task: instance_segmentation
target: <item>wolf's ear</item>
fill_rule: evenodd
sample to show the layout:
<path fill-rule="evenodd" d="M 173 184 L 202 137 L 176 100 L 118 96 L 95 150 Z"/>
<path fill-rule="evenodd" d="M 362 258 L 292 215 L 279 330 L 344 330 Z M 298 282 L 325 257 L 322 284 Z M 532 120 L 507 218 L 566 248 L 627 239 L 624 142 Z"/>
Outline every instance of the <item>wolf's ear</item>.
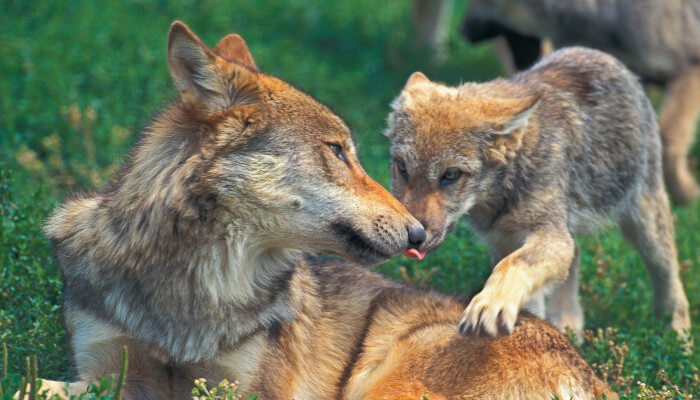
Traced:
<path fill-rule="evenodd" d="M 502 165 L 506 163 L 508 159 L 514 158 L 517 151 L 522 146 L 522 139 L 528 127 L 532 115 L 536 109 L 542 97 L 541 92 L 527 97 L 511 100 L 504 100 L 501 112 L 505 115 L 509 115 L 504 123 L 497 127 L 495 131 L 495 136 L 491 143 L 489 150 L 489 159 L 493 164 Z"/>
<path fill-rule="evenodd" d="M 408 79 L 404 87 L 404 88 L 408 88 L 416 84 L 421 83 L 425 83 L 430 82 L 426 75 L 425 75 L 421 72 L 417 71 L 413 73 L 412 73 L 410 77 Z"/>
<path fill-rule="evenodd" d="M 237 63 L 246 67 L 254 71 L 258 71 L 258 69 L 251 53 L 242 37 L 236 34 L 229 34 L 220 40 L 218 44 L 214 47 L 214 52 L 218 54 L 229 61 Z"/>
<path fill-rule="evenodd" d="M 255 73 L 246 68 L 228 62 L 208 48 L 184 23 L 177 21 L 171 25 L 168 39 L 167 52 L 168 63 L 171 75 L 185 105 L 206 117 L 220 113 L 235 105 L 254 103 L 257 98 L 257 77 Z"/>

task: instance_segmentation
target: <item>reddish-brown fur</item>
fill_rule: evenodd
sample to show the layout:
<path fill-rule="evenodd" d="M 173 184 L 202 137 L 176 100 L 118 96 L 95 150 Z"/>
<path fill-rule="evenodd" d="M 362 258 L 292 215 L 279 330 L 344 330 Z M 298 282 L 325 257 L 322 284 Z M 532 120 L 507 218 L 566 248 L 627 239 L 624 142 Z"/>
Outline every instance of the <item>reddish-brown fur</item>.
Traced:
<path fill-rule="evenodd" d="M 410 230 L 423 229 L 401 204 L 365 173 L 358 161 L 347 126 L 327 108 L 282 81 L 255 71 L 255 64 L 240 37 L 228 35 L 213 53 L 182 24 L 177 22 L 171 28 L 168 56 L 173 77 L 182 99 L 159 116 L 144 133 L 127 164 L 108 191 L 67 201 L 51 218 L 46 230 L 56 243 L 56 253 L 64 278 L 64 318 L 71 342 L 71 357 L 80 381 L 70 385 L 69 392 L 80 393 L 89 381 L 118 372 L 121 347 L 127 345 L 131 356 L 124 395 L 129 400 L 189 399 L 194 379 L 239 381 L 243 391 L 268 399 L 319 399 L 402 398 L 426 391 L 436 398 L 494 399 L 513 398 L 549 400 L 553 394 L 589 399 L 609 390 L 564 337 L 540 319 L 525 315 L 511 337 L 498 339 L 475 339 L 458 336 L 453 328 L 465 304 L 450 297 L 403 287 L 354 264 L 309 256 L 306 252 L 335 254 L 370 265 L 408 248 Z"/>

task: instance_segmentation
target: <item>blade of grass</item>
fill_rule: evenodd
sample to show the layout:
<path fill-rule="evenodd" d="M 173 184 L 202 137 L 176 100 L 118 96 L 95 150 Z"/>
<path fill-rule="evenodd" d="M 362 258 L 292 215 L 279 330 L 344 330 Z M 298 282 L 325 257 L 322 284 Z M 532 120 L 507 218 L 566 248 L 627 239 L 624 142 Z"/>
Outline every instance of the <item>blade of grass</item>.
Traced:
<path fill-rule="evenodd" d="M 7 377 L 8 367 L 8 352 L 6 343 L 3 342 L 3 362 L 2 373 L 1 378 L 5 378 Z"/>
<path fill-rule="evenodd" d="M 127 346 L 123 346 L 123 352 L 122 357 L 120 374 L 119 379 L 116 386 L 114 400 L 121 400 L 122 396 L 123 388 L 125 383 L 127 371 L 128 361 L 128 351 Z"/>
<path fill-rule="evenodd" d="M 0 380 L 6 378 L 7 376 L 7 372 L 8 356 L 6 343 L 3 342 L 3 347 L 2 370 L 0 374 Z M 0 397 L 4 396 L 4 391 L 1 382 L 0 383 Z"/>
<path fill-rule="evenodd" d="M 36 400 L 38 391 L 38 375 L 37 356 L 33 355 L 31 358 L 30 382 L 30 393 L 29 400 Z"/>
<path fill-rule="evenodd" d="M 27 381 L 25 377 L 22 377 L 20 386 L 19 397 L 20 400 L 24 400 L 25 398 L 27 386 Z"/>

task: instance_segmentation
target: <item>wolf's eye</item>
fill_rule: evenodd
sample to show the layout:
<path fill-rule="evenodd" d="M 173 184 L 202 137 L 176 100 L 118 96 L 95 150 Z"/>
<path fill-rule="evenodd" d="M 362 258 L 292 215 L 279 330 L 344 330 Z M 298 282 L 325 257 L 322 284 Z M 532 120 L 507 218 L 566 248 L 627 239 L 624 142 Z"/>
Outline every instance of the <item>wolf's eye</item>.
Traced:
<path fill-rule="evenodd" d="M 462 172 L 456 169 L 447 169 L 440 180 L 440 185 L 445 185 L 450 184 L 454 182 L 460 177 L 461 173 Z"/>
<path fill-rule="evenodd" d="M 347 160 L 344 153 L 343 149 L 340 145 L 334 144 L 328 144 L 328 145 L 335 155 L 342 161 L 347 164 Z"/>
<path fill-rule="evenodd" d="M 406 167 L 403 161 L 399 159 L 395 159 L 396 166 L 398 171 L 405 180 L 408 180 L 409 175 L 408 174 Z"/>

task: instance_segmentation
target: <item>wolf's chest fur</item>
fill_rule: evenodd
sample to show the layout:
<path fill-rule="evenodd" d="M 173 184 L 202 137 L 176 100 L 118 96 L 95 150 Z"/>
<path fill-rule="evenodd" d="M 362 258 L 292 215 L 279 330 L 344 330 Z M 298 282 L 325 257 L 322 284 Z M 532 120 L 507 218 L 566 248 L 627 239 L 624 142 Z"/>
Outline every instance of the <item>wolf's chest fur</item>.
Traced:
<path fill-rule="evenodd" d="M 88 255 L 71 253 L 75 238 L 66 239 L 69 243 L 57 242 L 56 253 L 65 279 L 64 302 L 68 308 L 77 308 L 91 312 L 131 337 L 154 345 L 175 362 L 193 362 L 209 359 L 223 350 L 234 348 L 244 339 L 281 321 L 290 319 L 294 312 L 288 286 L 295 269 L 295 256 L 289 252 L 257 254 L 245 233 L 229 228 L 226 234 L 213 238 L 202 238 L 202 245 L 179 252 L 172 259 L 166 251 L 161 259 L 151 253 L 148 263 L 139 264 L 140 257 L 118 258 L 110 260 L 107 252 L 93 247 Z"/>

